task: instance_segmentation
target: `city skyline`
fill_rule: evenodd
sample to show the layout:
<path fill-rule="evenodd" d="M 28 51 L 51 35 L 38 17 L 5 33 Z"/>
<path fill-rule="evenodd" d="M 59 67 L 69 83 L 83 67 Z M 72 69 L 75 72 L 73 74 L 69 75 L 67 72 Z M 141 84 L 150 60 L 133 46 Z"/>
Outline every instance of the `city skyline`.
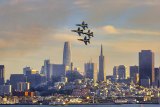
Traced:
<path fill-rule="evenodd" d="M 155 67 L 160 67 L 160 44 L 159 42 L 160 38 L 160 34 L 159 30 L 160 26 L 159 16 L 160 16 L 159 10 L 160 8 L 160 4 L 158 0 L 152 0 L 154 1 L 147 0 L 135 1 L 129 0 L 115 1 L 111 0 L 105 1 L 106 0 L 96 1 L 85 0 L 77 1 L 78 0 L 67 2 L 69 1 L 61 1 L 47 0 L 43 1 L 39 0 L 14 0 L 10 1 L 6 0 L 0 0 L 0 7 L 1 15 L 0 21 L 1 25 L 0 26 L 0 64 L 5 66 L 5 78 L 9 78 L 10 74 L 17 73 L 22 73 L 25 66 L 30 66 L 35 69 L 40 71 L 42 65 L 44 60 L 49 58 L 53 63 L 62 63 L 63 55 L 63 43 L 66 41 L 70 41 L 72 46 L 72 61 L 76 67 L 80 67 L 81 71 L 84 71 L 84 63 L 92 58 L 93 62 L 99 63 L 98 62 L 99 51 L 101 43 L 103 46 L 105 59 L 106 65 L 105 63 L 107 75 L 112 74 L 113 68 L 115 66 L 122 64 L 127 66 L 138 65 L 138 53 L 142 50 L 152 50 L 155 54 Z M 77 41 L 78 36 L 71 32 L 70 30 L 74 29 L 75 24 L 83 22 L 83 20 L 87 22 L 89 26 L 93 31 L 95 35 L 90 45 L 86 46 L 82 43 Z M 94 6 L 99 7 L 99 9 L 95 9 Z"/>

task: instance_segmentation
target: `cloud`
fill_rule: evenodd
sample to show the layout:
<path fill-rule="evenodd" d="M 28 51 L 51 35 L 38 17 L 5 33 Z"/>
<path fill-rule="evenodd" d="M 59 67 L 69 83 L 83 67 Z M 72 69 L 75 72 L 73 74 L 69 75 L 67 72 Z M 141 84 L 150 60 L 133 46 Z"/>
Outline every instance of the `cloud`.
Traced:
<path fill-rule="evenodd" d="M 159 36 L 160 36 L 160 32 L 156 31 L 143 30 L 139 29 L 141 30 L 137 29 L 129 29 L 121 28 L 117 28 L 112 25 L 107 25 L 102 27 L 100 27 L 102 28 L 98 30 L 101 30 L 108 34 L 119 34 L 120 35 L 125 34 L 129 34 L 144 35 Z"/>
<path fill-rule="evenodd" d="M 115 34 L 119 33 L 115 27 L 111 25 L 108 25 L 101 28 L 107 33 L 111 34 Z"/>

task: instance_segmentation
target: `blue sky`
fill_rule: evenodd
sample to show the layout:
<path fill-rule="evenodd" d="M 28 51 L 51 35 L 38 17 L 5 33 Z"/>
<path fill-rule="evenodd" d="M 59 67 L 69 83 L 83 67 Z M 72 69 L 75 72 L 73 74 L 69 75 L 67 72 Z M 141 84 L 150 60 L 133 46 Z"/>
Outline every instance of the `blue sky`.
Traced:
<path fill-rule="evenodd" d="M 26 66 L 30 66 L 35 69 L 39 70 L 43 64 L 44 59 L 50 58 L 52 63 L 62 63 L 62 59 L 63 45 L 65 41 L 70 41 L 72 45 L 72 59 L 74 63 L 74 66 L 80 67 L 81 71 L 84 71 L 83 65 L 92 58 L 92 61 L 98 63 L 98 57 L 100 53 L 100 45 L 103 44 L 104 53 L 106 62 L 106 71 L 108 75 L 112 73 L 113 66 L 123 64 L 127 66 L 134 65 L 138 65 L 138 53 L 143 49 L 151 49 L 155 54 L 155 65 L 157 68 L 160 64 L 160 30 L 159 32 L 160 26 L 160 11 L 160 4 L 159 0 L 92 0 L 0 0 L 0 59 L 0 64 L 4 64 L 6 68 L 6 78 L 9 78 L 10 74 L 15 73 L 22 73 L 22 69 Z M 79 37 L 69 30 L 76 29 L 75 24 L 77 23 L 81 23 L 83 20 L 87 22 L 92 31 L 94 31 L 95 37 L 91 39 L 91 44 L 87 46 L 82 43 L 77 41 Z"/>

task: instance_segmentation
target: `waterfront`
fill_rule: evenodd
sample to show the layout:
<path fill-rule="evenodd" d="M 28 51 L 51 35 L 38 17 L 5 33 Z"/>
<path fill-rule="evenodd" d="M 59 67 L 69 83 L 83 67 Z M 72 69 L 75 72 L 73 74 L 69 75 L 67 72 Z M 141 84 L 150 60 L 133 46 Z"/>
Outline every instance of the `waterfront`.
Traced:
<path fill-rule="evenodd" d="M 158 104 L 122 104 L 120 105 L 61 105 L 63 106 L 59 105 L 58 106 L 59 107 L 64 107 L 62 106 L 69 107 L 130 107 L 128 106 L 133 107 L 159 107 L 160 105 Z M 0 105 L 0 107 L 49 107 L 52 105 Z M 56 107 L 56 106 L 52 106 L 52 107 Z"/>

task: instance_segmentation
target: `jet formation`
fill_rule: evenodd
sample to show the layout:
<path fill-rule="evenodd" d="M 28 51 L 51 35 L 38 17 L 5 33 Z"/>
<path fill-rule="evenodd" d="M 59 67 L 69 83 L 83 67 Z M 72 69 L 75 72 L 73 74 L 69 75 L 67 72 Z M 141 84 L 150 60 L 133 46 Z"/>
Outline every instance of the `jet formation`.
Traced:
<path fill-rule="evenodd" d="M 71 30 L 72 32 L 76 32 L 79 36 L 84 35 L 84 39 L 78 39 L 79 41 L 83 41 L 85 44 L 86 46 L 88 42 L 90 45 L 90 38 L 95 36 L 93 36 L 93 32 L 91 32 L 88 28 L 88 24 L 83 21 L 82 24 L 76 24 L 77 27 L 78 25 L 78 29 L 76 30 Z M 86 33 L 85 30 L 88 29 L 88 30 Z"/>

